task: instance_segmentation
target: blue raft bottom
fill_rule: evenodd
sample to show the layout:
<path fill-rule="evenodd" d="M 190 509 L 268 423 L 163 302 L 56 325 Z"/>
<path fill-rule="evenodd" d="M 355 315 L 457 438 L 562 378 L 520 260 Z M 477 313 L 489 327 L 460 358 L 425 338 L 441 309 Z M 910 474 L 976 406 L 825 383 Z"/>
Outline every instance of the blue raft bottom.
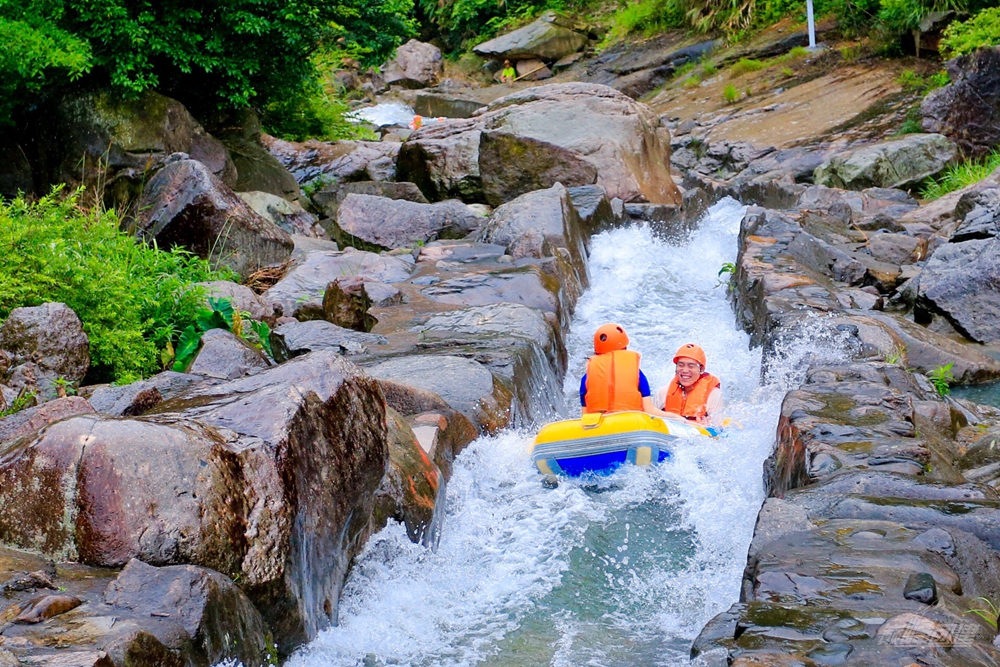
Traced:
<path fill-rule="evenodd" d="M 561 473 L 570 477 L 578 477 L 585 474 L 608 475 L 614 472 L 628 461 L 628 450 L 617 451 L 577 457 L 555 458 Z M 656 462 L 659 463 L 670 459 L 670 451 L 660 450 Z"/>

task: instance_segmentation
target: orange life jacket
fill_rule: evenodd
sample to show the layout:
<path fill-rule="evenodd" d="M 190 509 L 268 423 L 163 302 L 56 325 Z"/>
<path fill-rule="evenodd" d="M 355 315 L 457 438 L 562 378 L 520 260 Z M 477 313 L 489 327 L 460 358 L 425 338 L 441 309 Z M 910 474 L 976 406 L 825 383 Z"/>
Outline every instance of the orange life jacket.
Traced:
<path fill-rule="evenodd" d="M 584 412 L 589 413 L 628 411 L 642 411 L 642 396 L 639 390 L 639 368 L 640 354 L 627 350 L 619 350 L 592 356 L 588 361 Z"/>
<path fill-rule="evenodd" d="M 670 383 L 666 397 L 664 411 L 681 415 L 687 419 L 701 422 L 705 420 L 708 415 L 707 410 L 707 401 L 709 396 L 714 389 L 719 388 L 721 384 L 717 377 L 704 372 L 697 381 L 689 388 L 685 389 L 681 387 L 676 377 Z"/>

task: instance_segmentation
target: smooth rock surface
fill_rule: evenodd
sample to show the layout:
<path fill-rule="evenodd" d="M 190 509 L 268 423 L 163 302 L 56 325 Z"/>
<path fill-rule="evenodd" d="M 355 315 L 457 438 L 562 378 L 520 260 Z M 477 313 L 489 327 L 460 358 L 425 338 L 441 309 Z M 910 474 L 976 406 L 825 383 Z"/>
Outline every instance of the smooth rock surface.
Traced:
<path fill-rule="evenodd" d="M 188 374 L 201 375 L 226 380 L 234 380 L 244 376 L 267 368 L 270 364 L 262 352 L 252 347 L 246 342 L 232 333 L 223 329 L 211 329 L 202 335 L 201 348 L 186 370 Z"/>
<path fill-rule="evenodd" d="M 857 190 L 874 187 L 895 188 L 912 186 L 940 172 L 958 156 L 955 144 L 940 134 L 910 134 L 901 138 L 848 150 L 833 156 L 816 169 L 813 182 L 822 185 Z"/>
<path fill-rule="evenodd" d="M 337 210 L 337 224 L 338 232 L 335 237 L 341 244 L 377 250 L 411 247 L 441 238 L 462 238 L 481 227 L 482 220 L 460 201 L 451 200 L 430 204 L 360 194 L 348 194 Z"/>
<path fill-rule="evenodd" d="M 385 344 L 387 340 L 383 336 L 351 330 L 323 320 L 312 320 L 303 322 L 289 322 L 278 327 L 271 332 L 271 342 L 276 362 L 281 363 L 312 351 L 327 350 L 344 355 L 360 355 L 369 352 L 373 346 Z"/>
<path fill-rule="evenodd" d="M 926 318 L 919 310 L 942 314 L 960 332 L 972 340 L 983 343 L 1000 342 L 1000 246 L 1000 237 L 946 244 L 938 248 L 927 262 L 920 275 L 918 308 L 916 315 L 919 322 Z"/>

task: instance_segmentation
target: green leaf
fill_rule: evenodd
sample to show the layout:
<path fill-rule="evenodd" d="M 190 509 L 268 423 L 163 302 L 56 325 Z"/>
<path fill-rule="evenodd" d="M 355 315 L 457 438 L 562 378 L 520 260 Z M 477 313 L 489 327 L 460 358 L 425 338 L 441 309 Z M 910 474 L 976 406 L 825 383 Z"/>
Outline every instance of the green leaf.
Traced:
<path fill-rule="evenodd" d="M 180 372 L 184 371 L 197 352 L 200 344 L 203 331 L 197 330 L 194 325 L 189 325 L 181 334 L 178 342 L 173 370 Z"/>

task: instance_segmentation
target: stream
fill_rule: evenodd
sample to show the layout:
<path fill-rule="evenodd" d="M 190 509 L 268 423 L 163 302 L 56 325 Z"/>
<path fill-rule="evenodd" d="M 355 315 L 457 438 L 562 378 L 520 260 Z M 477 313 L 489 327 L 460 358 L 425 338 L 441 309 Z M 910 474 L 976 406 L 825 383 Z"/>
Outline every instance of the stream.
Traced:
<path fill-rule="evenodd" d="M 642 357 L 642 367 L 654 388 L 671 380 L 673 351 L 690 340 L 705 347 L 711 372 L 722 378 L 729 416 L 739 425 L 717 440 L 679 441 L 670 463 L 649 468 L 626 467 L 611 476 L 587 481 L 562 481 L 556 489 L 546 489 L 527 455 L 533 429 L 513 430 L 476 440 L 457 459 L 447 493 L 439 547 L 435 553 L 409 541 L 401 525 L 391 525 L 371 539 L 346 582 L 338 624 L 291 657 L 291 667 L 469 666 L 508 667 L 530 665 L 623 667 L 688 664 L 689 644 L 707 621 L 736 601 L 756 515 L 763 501 L 762 464 L 772 449 L 781 399 L 795 378 L 790 371 L 813 346 L 802 340 L 761 381 L 761 349 L 749 349 L 749 336 L 738 328 L 718 269 L 736 259 L 738 230 L 745 208 L 729 198 L 709 210 L 696 231 L 668 243 L 638 225 L 606 232 L 593 238 L 590 261 L 591 286 L 579 302 L 568 341 L 571 366 L 564 386 L 567 411 L 578 411 L 578 389 L 596 326 L 611 321 L 622 323 Z"/>

